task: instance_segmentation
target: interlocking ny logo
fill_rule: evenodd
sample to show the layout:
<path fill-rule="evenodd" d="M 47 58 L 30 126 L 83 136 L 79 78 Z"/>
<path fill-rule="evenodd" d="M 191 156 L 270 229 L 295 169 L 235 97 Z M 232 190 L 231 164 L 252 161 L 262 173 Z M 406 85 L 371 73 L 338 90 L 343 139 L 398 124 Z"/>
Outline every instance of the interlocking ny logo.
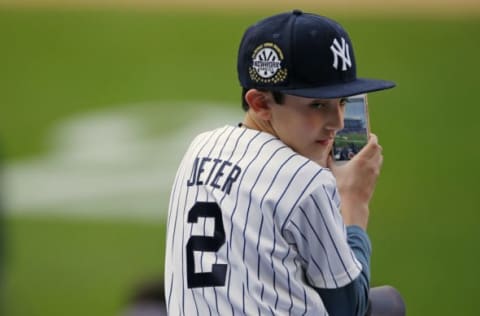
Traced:
<path fill-rule="evenodd" d="M 334 39 L 333 43 L 330 47 L 331 51 L 333 52 L 334 58 L 333 67 L 338 70 L 338 59 L 341 58 L 342 60 L 342 66 L 341 70 L 344 71 L 348 70 L 347 69 L 347 65 L 351 69 L 352 65 L 349 53 L 349 47 L 348 42 L 347 44 L 345 40 L 342 36 L 341 41 L 341 46 L 340 44 L 336 38 Z"/>

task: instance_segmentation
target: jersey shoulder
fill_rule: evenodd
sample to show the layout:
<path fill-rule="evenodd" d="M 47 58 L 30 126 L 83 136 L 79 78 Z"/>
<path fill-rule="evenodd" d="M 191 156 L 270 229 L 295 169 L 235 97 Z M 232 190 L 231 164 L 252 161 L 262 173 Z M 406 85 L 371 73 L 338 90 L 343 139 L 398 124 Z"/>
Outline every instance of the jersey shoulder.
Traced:
<path fill-rule="evenodd" d="M 300 182 L 309 183 L 312 190 L 317 187 L 325 186 L 332 187 L 336 187 L 336 180 L 332 172 L 329 168 L 324 167 L 313 161 L 297 153 L 289 148 L 289 153 L 287 153 L 290 157 L 286 159 L 285 167 L 280 169 L 280 175 L 283 179 L 284 182 L 288 181 L 293 178 L 297 178 Z"/>

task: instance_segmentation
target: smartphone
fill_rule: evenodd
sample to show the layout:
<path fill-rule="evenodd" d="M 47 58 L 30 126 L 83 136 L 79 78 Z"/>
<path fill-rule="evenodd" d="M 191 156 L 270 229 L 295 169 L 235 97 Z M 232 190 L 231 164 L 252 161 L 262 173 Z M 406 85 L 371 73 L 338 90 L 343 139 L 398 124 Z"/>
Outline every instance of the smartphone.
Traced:
<path fill-rule="evenodd" d="M 367 144 L 370 132 L 370 127 L 368 111 L 367 95 L 364 94 L 348 97 L 346 102 L 344 118 L 344 128 L 337 132 L 334 141 L 332 152 L 335 161 L 340 163 L 345 162 L 351 159 Z"/>

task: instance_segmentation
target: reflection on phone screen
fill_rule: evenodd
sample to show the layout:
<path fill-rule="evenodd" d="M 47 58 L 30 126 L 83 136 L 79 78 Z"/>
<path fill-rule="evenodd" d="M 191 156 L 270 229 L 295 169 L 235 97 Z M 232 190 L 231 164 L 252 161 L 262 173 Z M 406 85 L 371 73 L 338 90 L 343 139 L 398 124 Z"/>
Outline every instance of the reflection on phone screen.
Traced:
<path fill-rule="evenodd" d="M 348 97 L 345 109 L 344 122 L 344 128 L 336 133 L 333 149 L 333 154 L 336 161 L 346 161 L 352 159 L 365 145 L 368 141 L 368 116 L 366 100 L 366 95 L 360 96 Z"/>

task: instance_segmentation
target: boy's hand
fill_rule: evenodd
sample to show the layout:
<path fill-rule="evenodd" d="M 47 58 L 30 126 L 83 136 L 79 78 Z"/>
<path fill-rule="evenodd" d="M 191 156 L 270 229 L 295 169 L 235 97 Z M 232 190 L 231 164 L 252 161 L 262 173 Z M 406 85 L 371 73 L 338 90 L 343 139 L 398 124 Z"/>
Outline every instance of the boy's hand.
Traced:
<path fill-rule="evenodd" d="M 370 134 L 369 140 L 365 147 L 349 161 L 343 165 L 336 165 L 332 157 L 329 157 L 327 165 L 332 171 L 336 178 L 337 184 L 341 197 L 341 210 L 344 221 L 346 225 L 356 225 L 366 229 L 368 223 L 369 211 L 369 203 L 375 189 L 376 181 L 383 163 L 382 148 L 378 143 L 378 137 L 374 134 Z"/>

